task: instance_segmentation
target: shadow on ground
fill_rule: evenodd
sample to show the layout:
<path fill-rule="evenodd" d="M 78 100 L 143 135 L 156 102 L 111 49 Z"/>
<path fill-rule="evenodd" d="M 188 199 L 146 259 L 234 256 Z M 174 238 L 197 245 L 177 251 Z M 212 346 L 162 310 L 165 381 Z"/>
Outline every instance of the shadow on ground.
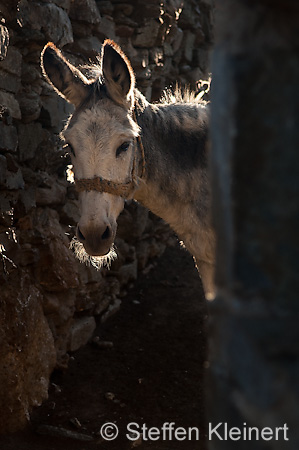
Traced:
<path fill-rule="evenodd" d="M 124 300 L 120 311 L 97 329 L 95 335 L 99 337 L 100 346 L 92 342 L 72 355 L 68 371 L 53 373 L 49 400 L 32 413 L 32 424 L 25 432 L 0 437 L 0 450 L 95 450 L 126 450 L 132 448 L 166 450 L 192 450 L 196 448 L 205 450 L 204 433 L 203 379 L 206 354 L 206 340 L 204 330 L 206 322 L 206 310 L 200 280 L 189 253 L 177 247 L 168 249 L 149 274 L 140 276 L 135 286 Z M 161 428 L 165 422 L 175 422 L 175 427 L 198 427 L 200 440 L 196 442 L 196 432 L 191 433 L 192 440 L 176 440 L 167 433 L 158 440 L 150 440 L 147 431 L 142 438 L 133 442 L 126 437 L 128 424 L 133 422 L 141 426 Z M 107 422 L 115 423 L 120 430 L 116 440 L 106 441 L 100 436 L 100 428 Z M 79 441 L 86 435 L 91 441 Z M 61 429 L 64 436 L 57 436 Z M 139 431 L 135 424 L 132 429 Z M 130 437 L 137 437 L 136 433 Z"/>

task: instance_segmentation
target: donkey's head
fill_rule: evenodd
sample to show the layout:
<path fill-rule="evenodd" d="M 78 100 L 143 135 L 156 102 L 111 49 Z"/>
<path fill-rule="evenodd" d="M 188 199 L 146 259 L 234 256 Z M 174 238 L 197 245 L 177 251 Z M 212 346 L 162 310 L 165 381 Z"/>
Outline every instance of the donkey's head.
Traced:
<path fill-rule="evenodd" d="M 117 219 L 124 206 L 124 197 L 130 196 L 131 192 L 128 188 L 122 196 L 122 186 L 132 187 L 135 165 L 136 139 L 140 129 L 132 117 L 134 105 L 134 89 L 135 81 L 133 71 L 129 62 L 118 46 L 112 41 L 108 40 L 104 42 L 100 57 L 99 76 L 95 79 L 89 80 L 76 68 L 69 63 L 52 43 L 47 44 L 42 53 L 41 63 L 44 74 L 50 83 L 60 95 L 75 106 L 75 111 L 62 134 L 69 148 L 71 155 L 75 179 L 79 188 L 80 211 L 81 215 L 76 232 L 79 247 L 84 248 L 88 255 L 99 257 L 109 254 L 112 248 L 117 228 Z"/>

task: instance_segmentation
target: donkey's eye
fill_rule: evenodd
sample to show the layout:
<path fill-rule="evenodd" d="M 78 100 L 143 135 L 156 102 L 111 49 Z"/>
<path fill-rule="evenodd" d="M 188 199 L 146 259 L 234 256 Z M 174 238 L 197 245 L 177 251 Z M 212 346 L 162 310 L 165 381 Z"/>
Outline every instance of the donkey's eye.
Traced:
<path fill-rule="evenodd" d="M 125 142 L 119 146 L 116 151 L 116 157 L 117 157 L 122 153 L 127 151 L 130 145 L 130 142 Z"/>
<path fill-rule="evenodd" d="M 71 144 L 70 143 L 66 143 L 63 148 L 64 148 L 70 153 L 74 156 L 75 156 L 75 153 L 73 148 Z"/>

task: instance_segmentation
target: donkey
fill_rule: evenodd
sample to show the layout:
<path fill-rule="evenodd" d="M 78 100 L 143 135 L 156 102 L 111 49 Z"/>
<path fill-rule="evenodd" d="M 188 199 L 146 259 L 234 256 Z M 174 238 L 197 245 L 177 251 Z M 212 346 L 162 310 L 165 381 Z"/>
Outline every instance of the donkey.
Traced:
<path fill-rule="evenodd" d="M 68 62 L 53 43 L 48 43 L 42 51 L 41 60 L 42 71 L 47 80 L 62 97 L 74 105 L 75 109 L 62 134 L 71 155 L 75 184 L 78 191 L 81 217 L 76 230 L 77 241 L 84 253 L 93 257 L 111 257 L 117 226 L 117 218 L 124 207 L 125 199 L 135 199 L 164 220 L 170 225 L 195 259 L 207 298 L 214 295 L 214 266 L 215 238 L 211 222 L 210 191 L 208 169 L 208 149 L 207 140 L 209 115 L 208 106 L 199 102 L 191 94 L 188 102 L 184 98 L 168 99 L 158 104 L 150 104 L 135 86 L 134 72 L 128 59 L 117 44 L 107 39 L 102 46 L 97 71 L 87 78 L 80 70 Z"/>

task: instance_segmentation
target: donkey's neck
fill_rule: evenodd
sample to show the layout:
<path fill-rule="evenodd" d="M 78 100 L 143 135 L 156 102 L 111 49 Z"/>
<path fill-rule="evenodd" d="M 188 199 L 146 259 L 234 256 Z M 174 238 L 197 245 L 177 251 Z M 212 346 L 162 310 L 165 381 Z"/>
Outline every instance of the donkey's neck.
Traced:
<path fill-rule="evenodd" d="M 196 103 L 181 103 L 152 105 L 146 102 L 143 97 L 139 97 L 139 109 L 137 118 L 142 131 L 141 136 L 145 151 L 146 169 L 146 175 L 135 195 L 135 199 L 139 201 L 154 213 L 169 223 L 176 232 L 184 241 L 188 240 L 186 236 L 193 233 L 199 222 L 206 226 L 209 219 L 209 192 L 207 178 L 207 126 L 208 114 L 206 106 Z"/>

